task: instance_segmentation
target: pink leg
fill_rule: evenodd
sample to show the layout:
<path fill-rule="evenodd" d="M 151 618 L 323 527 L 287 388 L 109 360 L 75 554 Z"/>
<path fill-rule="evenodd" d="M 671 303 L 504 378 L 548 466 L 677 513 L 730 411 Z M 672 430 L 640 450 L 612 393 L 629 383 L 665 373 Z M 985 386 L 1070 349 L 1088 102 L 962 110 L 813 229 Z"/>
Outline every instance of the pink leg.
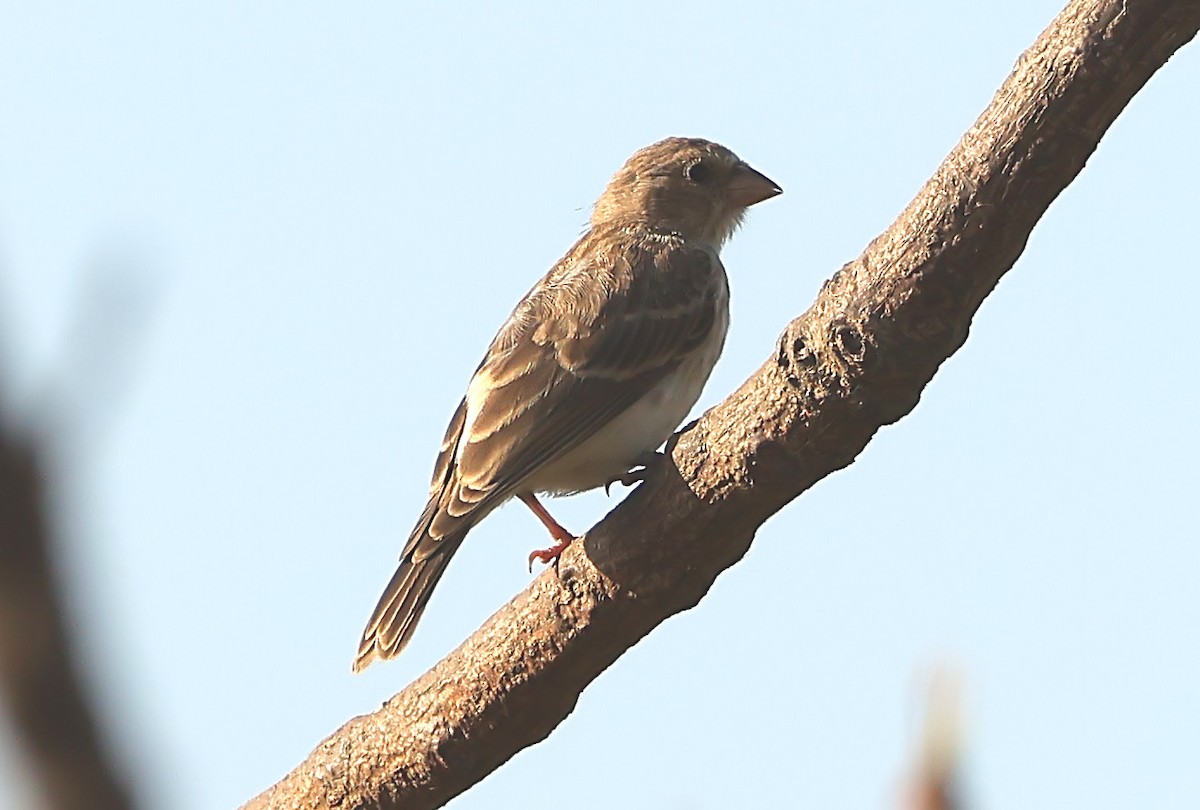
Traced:
<path fill-rule="evenodd" d="M 545 564 L 553 563 L 557 565 L 558 559 L 570 544 L 576 538 L 556 521 L 535 497 L 533 493 L 522 493 L 518 496 L 540 520 L 556 541 L 555 545 L 549 548 L 533 551 L 529 556 L 529 567 L 531 571 L 535 559 Z"/>

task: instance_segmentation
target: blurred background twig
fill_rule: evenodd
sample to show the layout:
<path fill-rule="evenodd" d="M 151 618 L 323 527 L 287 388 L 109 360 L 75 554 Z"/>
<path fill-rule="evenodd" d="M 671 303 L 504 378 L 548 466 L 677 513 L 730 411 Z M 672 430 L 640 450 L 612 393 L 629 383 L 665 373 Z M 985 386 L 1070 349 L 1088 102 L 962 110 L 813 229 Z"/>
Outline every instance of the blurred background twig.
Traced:
<path fill-rule="evenodd" d="M 0 690 L 34 787 L 49 810 L 119 810 L 135 806 L 131 792 L 106 741 L 92 701 L 85 667 L 81 667 L 77 639 L 58 556 L 65 551 L 54 516 L 55 490 L 54 459 L 67 443 L 76 443 L 105 420 L 126 380 L 123 374 L 144 310 L 129 293 L 139 287 L 111 267 L 97 266 L 86 272 L 55 373 L 26 409 L 15 407 L 5 363 L 0 363 Z M 0 361 L 9 343 L 7 333 L 0 331 Z"/>
<path fill-rule="evenodd" d="M 81 809 L 116 810 L 133 806 L 130 793 L 117 774 L 97 731 L 97 724 L 76 666 L 68 624 L 58 593 L 58 580 L 52 558 L 57 545 L 52 536 L 46 470 L 46 440 L 36 431 L 18 429 L 11 419 L 0 419 L 0 688 L 34 776 L 47 807 L 57 810 Z"/>

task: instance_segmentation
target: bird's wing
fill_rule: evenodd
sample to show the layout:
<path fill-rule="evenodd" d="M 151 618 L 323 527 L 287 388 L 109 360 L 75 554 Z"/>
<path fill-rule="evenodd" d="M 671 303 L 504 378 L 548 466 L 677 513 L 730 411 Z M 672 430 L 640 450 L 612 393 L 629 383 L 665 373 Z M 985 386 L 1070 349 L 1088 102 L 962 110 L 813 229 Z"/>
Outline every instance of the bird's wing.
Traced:
<path fill-rule="evenodd" d="M 488 350 L 452 420 L 436 464 L 430 501 L 404 552 L 420 561 L 436 550 L 439 538 L 474 520 L 517 491 L 523 480 L 586 440 L 639 399 L 710 337 L 724 290 L 724 272 L 714 252 L 673 238 L 634 239 L 617 233 L 590 233 L 520 302 Z"/>

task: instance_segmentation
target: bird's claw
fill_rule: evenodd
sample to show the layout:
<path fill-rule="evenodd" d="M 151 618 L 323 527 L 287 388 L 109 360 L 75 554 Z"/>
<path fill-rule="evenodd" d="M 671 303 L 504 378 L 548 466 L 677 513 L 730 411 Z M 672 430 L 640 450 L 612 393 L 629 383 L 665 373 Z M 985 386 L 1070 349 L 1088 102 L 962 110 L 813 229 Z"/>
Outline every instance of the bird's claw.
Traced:
<path fill-rule="evenodd" d="M 547 565 L 553 564 L 557 571 L 558 561 L 562 554 L 570 544 L 574 538 L 569 538 L 560 541 L 550 548 L 532 551 L 528 558 L 528 569 L 531 574 L 535 559 Z"/>
<path fill-rule="evenodd" d="M 610 488 L 614 483 L 619 483 L 626 487 L 630 487 L 639 482 L 644 481 L 648 474 L 647 468 L 640 468 L 638 469 L 629 471 L 619 476 L 617 476 L 609 480 L 604 484 L 604 488 L 606 496 L 610 495 Z"/>
<path fill-rule="evenodd" d="M 616 483 L 621 483 L 625 488 L 646 480 L 654 466 L 661 462 L 664 457 L 662 453 L 648 451 L 637 456 L 630 470 L 605 482 L 604 487 L 606 496 L 610 495 L 610 487 Z"/>

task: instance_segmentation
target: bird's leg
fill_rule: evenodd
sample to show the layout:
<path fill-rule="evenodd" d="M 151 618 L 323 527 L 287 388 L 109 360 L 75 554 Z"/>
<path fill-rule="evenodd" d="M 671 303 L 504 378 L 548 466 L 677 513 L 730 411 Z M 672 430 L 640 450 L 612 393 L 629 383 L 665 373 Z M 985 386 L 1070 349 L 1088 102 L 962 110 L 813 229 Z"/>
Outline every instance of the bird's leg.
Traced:
<path fill-rule="evenodd" d="M 545 564 L 553 563 L 557 567 L 558 560 L 561 555 L 575 538 L 572 534 L 555 520 L 536 498 L 532 492 L 517 494 L 521 501 L 526 504 L 544 525 L 556 541 L 555 545 L 549 548 L 531 552 L 528 559 L 530 572 L 535 559 Z"/>
<path fill-rule="evenodd" d="M 609 495 L 610 486 L 616 483 L 620 483 L 624 486 L 629 487 L 646 479 L 653 468 L 663 460 L 664 454 L 654 451 L 645 451 L 637 456 L 631 465 L 632 469 L 607 481 L 604 485 L 605 494 Z"/>

